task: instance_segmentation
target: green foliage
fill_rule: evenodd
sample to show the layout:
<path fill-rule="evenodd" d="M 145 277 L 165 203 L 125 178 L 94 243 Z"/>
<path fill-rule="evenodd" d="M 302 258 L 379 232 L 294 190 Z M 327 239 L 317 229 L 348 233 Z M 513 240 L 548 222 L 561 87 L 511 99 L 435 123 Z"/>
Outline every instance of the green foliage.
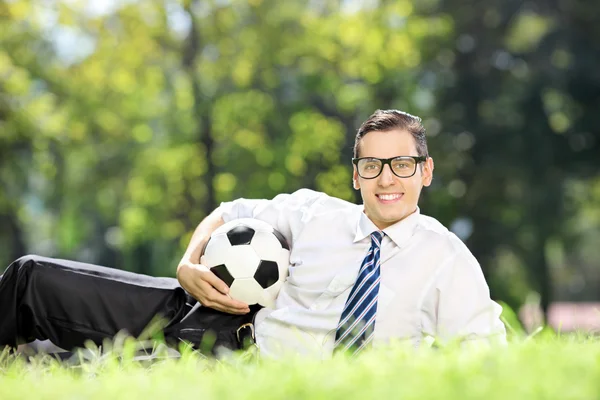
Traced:
<path fill-rule="evenodd" d="M 120 333 L 112 340 L 105 340 L 101 348 L 90 343 L 62 362 L 46 354 L 9 354 L 7 350 L 0 354 L 0 399 L 22 398 L 26 389 L 27 397 L 40 398 L 70 397 L 97 398 L 187 397 L 241 399 L 319 398 L 360 399 L 375 396 L 386 398 L 476 399 L 533 398 L 594 398 L 597 391 L 596 381 L 600 372 L 597 360 L 600 355 L 598 338 L 582 332 L 566 335 L 541 326 L 534 333 L 526 334 L 511 308 L 504 304 L 502 318 L 508 328 L 508 345 L 493 342 L 476 345 L 472 342 L 439 344 L 425 341 L 416 349 L 411 341 L 398 341 L 366 350 L 357 358 L 342 354 L 324 360 L 288 354 L 277 360 L 259 358 L 254 347 L 245 352 L 221 352 L 218 359 L 206 357 L 182 342 L 177 351 L 166 346 L 160 332 L 166 321 L 155 319 L 137 340 Z M 212 337 L 204 344 L 210 350 Z"/>
<path fill-rule="evenodd" d="M 291 356 L 276 360 L 257 360 L 246 354 L 233 355 L 219 361 L 206 359 L 188 349 L 183 349 L 181 359 L 169 359 L 165 348 L 156 348 L 154 361 L 134 359 L 136 343 L 128 340 L 110 351 L 102 353 L 92 348 L 82 354 L 81 363 L 61 365 L 58 361 L 38 356 L 29 359 L 29 363 L 4 357 L 0 362 L 0 397 L 7 400 L 27 397 L 44 399 L 77 397 L 94 399 L 123 398 L 279 399 L 284 398 L 329 399 L 395 398 L 410 399 L 501 399 L 512 398 L 545 399 L 549 398 L 586 399 L 597 397 L 597 381 L 600 374 L 598 362 L 600 347 L 597 339 L 581 336 L 559 338 L 538 338 L 516 342 L 505 348 L 422 348 L 417 350 L 398 345 L 375 349 L 351 360 L 343 356 L 324 361 Z"/>
<path fill-rule="evenodd" d="M 424 117 L 436 166 L 435 182 L 423 195 L 422 210 L 449 225 L 467 218 L 473 229 L 467 243 L 483 266 L 495 296 L 517 306 L 531 289 L 541 292 L 544 306 L 552 293 L 549 278 L 557 280 L 555 293 L 566 299 L 581 266 L 586 272 L 588 298 L 600 284 L 593 260 L 598 231 L 596 194 L 598 158 L 597 114 L 600 96 L 594 80 L 599 31 L 591 16 L 600 15 L 596 6 L 577 2 L 561 4 L 559 10 L 494 1 L 472 7 L 459 1 L 306 2 L 265 0 L 214 2 L 172 0 L 116 3 L 105 9 L 88 7 L 85 2 L 39 2 L 18 0 L 0 4 L 0 263 L 5 264 L 27 252 L 78 259 L 158 275 L 171 275 L 196 224 L 220 202 L 240 197 L 268 198 L 306 186 L 349 200 L 360 200 L 351 186 L 352 145 L 358 124 L 377 108 L 400 108 Z"/>
<path fill-rule="evenodd" d="M 269 197 L 305 186 L 353 200 L 348 160 L 356 119 L 375 107 L 369 84 L 380 83 L 389 68 L 409 71 L 421 59 L 412 37 L 430 34 L 423 31 L 425 18 L 415 16 L 410 29 L 373 29 L 390 15 L 406 19 L 412 11 L 408 3 L 339 14 L 313 9 L 302 2 L 234 2 L 228 5 L 149 2 L 143 5 L 124 5 L 94 14 L 79 2 L 34 9 L 28 0 L 6 4 L 6 29 L 1 39 L 0 72 L 8 78 L 1 87 L 2 142 L 3 214 L 16 217 L 22 247 L 46 254 L 115 263 L 127 262 L 135 254 L 151 254 L 160 243 L 170 243 L 172 260 L 121 266 L 148 273 L 173 275 L 177 257 L 194 227 L 218 202 L 240 197 Z M 71 47 L 52 35 L 74 40 L 79 36 L 87 48 Z M 36 225 L 37 216 L 47 221 L 45 238 Z M 0 259 L 14 258 L 18 252 L 5 249 Z M 59 18 L 49 23 L 42 22 L 49 14 Z M 394 51 L 382 51 L 387 41 Z"/>

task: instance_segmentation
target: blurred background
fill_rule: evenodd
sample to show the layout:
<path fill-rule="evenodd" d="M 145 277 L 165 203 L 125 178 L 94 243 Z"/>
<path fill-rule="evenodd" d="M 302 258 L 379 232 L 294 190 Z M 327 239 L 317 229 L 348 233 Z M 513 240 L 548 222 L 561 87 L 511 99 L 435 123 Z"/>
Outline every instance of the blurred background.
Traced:
<path fill-rule="evenodd" d="M 0 268 L 28 252 L 83 261 L 154 275 L 171 277 L 195 226 L 220 202 L 240 197 L 265 198 L 307 187 L 359 203 L 360 197 L 351 187 L 352 146 L 357 128 L 376 108 L 396 108 L 421 116 L 427 129 L 430 152 L 436 163 L 434 184 L 424 192 L 420 209 L 450 227 L 468 246 L 481 263 L 494 298 L 524 311 L 523 305 L 550 312 L 550 321 L 564 330 L 579 326 L 600 327 L 600 227 L 600 2 L 581 0 L 516 1 L 512 0 L 365 0 L 307 1 L 245 0 L 0 0 Z"/>

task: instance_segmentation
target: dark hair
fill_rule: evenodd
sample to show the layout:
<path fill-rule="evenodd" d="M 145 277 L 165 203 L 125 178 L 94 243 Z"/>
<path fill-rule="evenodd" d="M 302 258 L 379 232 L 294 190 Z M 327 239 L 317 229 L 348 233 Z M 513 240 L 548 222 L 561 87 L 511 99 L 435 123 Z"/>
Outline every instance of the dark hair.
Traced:
<path fill-rule="evenodd" d="M 358 153 L 360 141 L 367 133 L 374 131 L 387 131 L 395 129 L 407 130 L 414 138 L 418 155 L 428 157 L 428 151 L 425 133 L 427 132 L 422 124 L 421 118 L 399 110 L 376 110 L 360 127 L 355 138 L 354 151 L 354 158 L 358 158 Z"/>

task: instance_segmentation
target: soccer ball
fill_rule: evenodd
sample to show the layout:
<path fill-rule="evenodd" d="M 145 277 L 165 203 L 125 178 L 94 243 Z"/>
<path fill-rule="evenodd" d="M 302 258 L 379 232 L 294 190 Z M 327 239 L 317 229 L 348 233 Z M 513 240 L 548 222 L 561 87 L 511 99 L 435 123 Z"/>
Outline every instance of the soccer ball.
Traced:
<path fill-rule="evenodd" d="M 284 281 L 288 274 L 290 249 L 284 237 L 268 223 L 256 219 L 244 218 L 230 221 L 216 229 L 212 234 L 201 256 L 201 263 L 207 267 L 230 287 L 230 297 L 248 304 L 259 304 L 265 307 L 273 307 L 278 293 L 282 286 Z"/>

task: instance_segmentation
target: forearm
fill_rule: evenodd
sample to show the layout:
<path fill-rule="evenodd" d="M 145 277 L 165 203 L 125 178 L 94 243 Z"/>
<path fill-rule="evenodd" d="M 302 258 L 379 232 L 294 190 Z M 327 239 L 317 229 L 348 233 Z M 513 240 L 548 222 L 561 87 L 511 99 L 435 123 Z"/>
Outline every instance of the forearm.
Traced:
<path fill-rule="evenodd" d="M 213 232 L 219 227 L 224 224 L 221 211 L 217 208 L 210 214 L 202 220 L 195 230 L 191 238 L 187 248 L 182 258 L 182 262 L 187 261 L 197 264 L 200 260 L 202 250 Z"/>
<path fill-rule="evenodd" d="M 207 242 L 214 231 L 220 226 L 224 224 L 223 213 L 221 209 L 216 209 L 201 222 L 195 230 L 188 246 L 177 268 L 177 278 L 180 284 L 189 294 L 200 302 L 204 306 L 228 313 L 239 314 L 245 314 L 250 311 L 247 304 L 230 298 L 227 294 L 229 290 L 228 286 L 205 266 L 200 264 L 201 253 Z"/>

